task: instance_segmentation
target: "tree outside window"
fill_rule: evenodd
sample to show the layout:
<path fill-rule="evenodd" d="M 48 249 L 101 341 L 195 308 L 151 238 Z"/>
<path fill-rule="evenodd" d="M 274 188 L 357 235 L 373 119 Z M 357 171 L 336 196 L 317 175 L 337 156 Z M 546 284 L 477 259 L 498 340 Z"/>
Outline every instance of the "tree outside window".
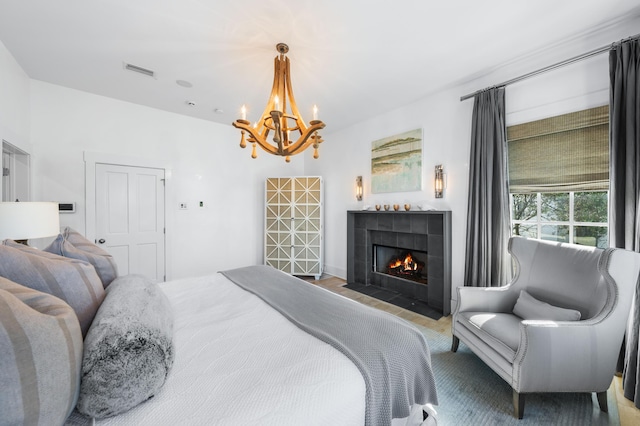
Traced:
<path fill-rule="evenodd" d="M 553 241 L 579 244 L 604 248 L 608 247 L 608 193 L 604 191 L 589 192 L 536 193 L 528 194 L 511 194 L 512 216 L 512 234 L 516 235 Z"/>

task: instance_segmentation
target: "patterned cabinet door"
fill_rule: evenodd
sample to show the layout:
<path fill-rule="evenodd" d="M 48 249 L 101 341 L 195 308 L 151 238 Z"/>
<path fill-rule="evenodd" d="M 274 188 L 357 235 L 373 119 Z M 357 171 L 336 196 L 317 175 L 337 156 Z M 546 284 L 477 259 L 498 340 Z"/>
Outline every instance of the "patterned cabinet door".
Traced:
<path fill-rule="evenodd" d="M 320 177 L 294 177 L 293 192 L 294 229 L 293 236 L 293 275 L 312 275 L 319 278 L 322 272 L 322 186 Z"/>
<path fill-rule="evenodd" d="M 295 275 L 321 277 L 323 266 L 323 232 L 322 217 L 323 213 L 322 180 L 318 177 L 298 177 L 294 178 L 268 178 L 266 186 L 265 263 L 288 273 Z"/>
<path fill-rule="evenodd" d="M 292 272 L 292 260 L 291 256 L 292 252 L 292 182 L 292 178 L 269 178 L 266 183 L 265 250 L 265 263 L 275 268 L 291 274 Z"/>

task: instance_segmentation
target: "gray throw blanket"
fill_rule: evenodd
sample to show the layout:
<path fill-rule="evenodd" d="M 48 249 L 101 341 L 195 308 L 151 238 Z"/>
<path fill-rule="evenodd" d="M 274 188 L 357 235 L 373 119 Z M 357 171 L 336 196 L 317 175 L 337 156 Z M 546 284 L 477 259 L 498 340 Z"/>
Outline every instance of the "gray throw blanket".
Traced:
<path fill-rule="evenodd" d="M 334 295 L 327 291 L 268 266 L 251 266 L 227 271 L 221 273 L 237 285 L 261 298 L 301 329 L 342 352 L 359 368 L 366 385 L 366 413 L 365 422 L 366 426 L 391 425 L 391 418 L 403 418 L 409 416 L 412 404 L 437 404 L 437 396 L 431 366 L 429 349 L 423 335 L 404 320 L 389 314 Z"/>

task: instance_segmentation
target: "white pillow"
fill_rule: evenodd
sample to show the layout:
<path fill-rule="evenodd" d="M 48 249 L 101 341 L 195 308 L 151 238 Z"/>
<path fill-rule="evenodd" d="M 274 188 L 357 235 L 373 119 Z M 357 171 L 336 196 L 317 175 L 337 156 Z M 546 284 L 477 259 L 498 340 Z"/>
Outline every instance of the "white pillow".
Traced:
<path fill-rule="evenodd" d="M 554 306 L 536 299 L 525 290 L 521 290 L 520 295 L 513 309 L 514 314 L 524 319 L 539 320 L 564 321 L 578 321 L 581 317 L 581 313 L 576 310 L 563 308 Z"/>

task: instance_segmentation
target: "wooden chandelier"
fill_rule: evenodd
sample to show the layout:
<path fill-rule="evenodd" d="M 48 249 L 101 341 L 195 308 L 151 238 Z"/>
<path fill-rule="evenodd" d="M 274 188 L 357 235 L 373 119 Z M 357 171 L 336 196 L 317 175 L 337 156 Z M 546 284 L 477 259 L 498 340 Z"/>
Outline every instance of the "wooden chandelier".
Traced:
<path fill-rule="evenodd" d="M 267 105 L 260 119 L 252 126 L 246 118 L 246 107 L 242 106 L 242 118 L 234 121 L 233 126 L 241 130 L 240 148 L 246 148 L 247 141 L 253 144 L 251 158 L 257 158 L 257 145 L 269 153 L 285 157 L 286 161 L 290 163 L 290 156 L 299 154 L 313 144 L 314 150 L 314 156 L 317 160 L 319 144 L 323 141 L 318 131 L 324 128 L 325 124 L 317 118 L 317 107 L 314 105 L 313 118 L 309 123 L 309 128 L 304 122 L 296 104 L 291 83 L 289 59 L 285 56 L 289 49 L 285 43 L 278 43 L 276 48 L 280 55 L 275 57 L 274 64 L 274 78 L 272 90 Z M 268 135 L 273 132 L 271 142 Z M 287 107 L 291 109 L 287 113 Z M 246 139 L 244 133 L 248 133 Z"/>

